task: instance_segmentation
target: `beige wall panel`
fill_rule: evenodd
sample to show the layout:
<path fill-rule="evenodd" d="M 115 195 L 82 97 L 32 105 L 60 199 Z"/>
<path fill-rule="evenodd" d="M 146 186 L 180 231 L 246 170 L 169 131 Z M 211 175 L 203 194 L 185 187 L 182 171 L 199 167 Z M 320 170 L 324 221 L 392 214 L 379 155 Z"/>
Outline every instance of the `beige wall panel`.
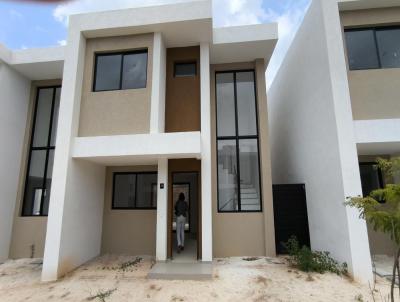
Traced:
<path fill-rule="evenodd" d="M 101 253 L 125 254 L 134 255 L 155 255 L 156 249 L 156 210 L 112 210 L 112 194 L 113 172 L 139 172 L 152 171 L 157 172 L 157 166 L 136 166 L 132 167 L 108 167 L 106 172 L 105 193 L 102 239 Z"/>
<path fill-rule="evenodd" d="M 349 84 L 353 115 L 354 120 L 380 119 L 399 118 L 400 114 L 399 96 L 400 94 L 400 68 L 394 68 L 392 69 L 378 69 L 351 71 L 348 72 Z M 373 9 L 341 12 L 341 21 L 344 28 L 349 27 L 351 28 L 375 26 L 400 25 L 400 7 L 395 8 Z"/>
<path fill-rule="evenodd" d="M 85 59 L 84 75 L 80 113 L 79 131 L 78 136 L 90 136 L 113 135 L 130 134 L 149 133 L 150 125 L 151 87 L 153 52 L 153 34 L 115 37 L 87 39 Z M 113 52 L 134 50 L 148 48 L 147 83 L 146 88 L 96 92 L 92 92 L 94 72 L 94 54 L 97 52 Z"/>
<path fill-rule="evenodd" d="M 212 165 L 214 168 L 212 172 L 213 226 L 213 257 L 241 256 L 245 255 L 252 256 L 275 255 L 274 227 L 273 220 L 271 179 L 268 138 L 260 138 L 265 135 L 268 130 L 266 116 L 267 114 L 265 90 L 265 83 L 262 85 L 258 82 L 265 77 L 256 74 L 259 117 L 260 139 L 260 152 L 261 164 L 260 171 L 262 179 L 263 209 L 263 213 L 218 213 L 217 188 L 216 127 L 215 72 L 220 71 L 246 69 L 256 69 L 256 65 L 253 61 L 249 63 L 242 63 L 215 65 L 211 65 L 211 93 L 212 157 Z"/>
<path fill-rule="evenodd" d="M 35 257 L 43 257 L 47 223 L 47 217 L 21 217 L 21 213 L 23 204 L 25 180 L 28 161 L 30 138 L 33 120 L 34 108 L 36 98 L 37 88 L 45 86 L 52 86 L 61 85 L 61 80 L 46 80 L 44 81 L 33 81 L 32 84 L 26 127 L 24 139 L 24 148 L 22 154 L 22 156 L 19 181 L 13 227 L 11 243 L 9 255 L 11 259 Z"/>
<path fill-rule="evenodd" d="M 200 76 L 199 72 L 200 66 L 200 50 L 198 46 L 192 46 L 194 47 L 174 48 L 167 49 L 167 61 L 166 94 L 166 119 L 165 132 L 200 131 Z M 174 62 L 196 62 L 197 71 L 196 76 L 190 77 L 174 77 Z"/>

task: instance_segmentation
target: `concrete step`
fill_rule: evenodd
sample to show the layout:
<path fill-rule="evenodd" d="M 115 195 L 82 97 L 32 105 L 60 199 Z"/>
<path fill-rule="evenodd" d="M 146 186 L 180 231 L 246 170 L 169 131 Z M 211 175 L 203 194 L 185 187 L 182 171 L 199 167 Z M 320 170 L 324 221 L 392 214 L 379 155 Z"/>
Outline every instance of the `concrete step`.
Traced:
<path fill-rule="evenodd" d="M 177 280 L 201 280 L 212 279 L 213 273 L 213 268 L 212 263 L 203 263 L 198 261 L 190 263 L 174 263 L 172 260 L 167 262 L 159 262 L 155 264 L 148 274 L 148 278 L 151 279 Z"/>

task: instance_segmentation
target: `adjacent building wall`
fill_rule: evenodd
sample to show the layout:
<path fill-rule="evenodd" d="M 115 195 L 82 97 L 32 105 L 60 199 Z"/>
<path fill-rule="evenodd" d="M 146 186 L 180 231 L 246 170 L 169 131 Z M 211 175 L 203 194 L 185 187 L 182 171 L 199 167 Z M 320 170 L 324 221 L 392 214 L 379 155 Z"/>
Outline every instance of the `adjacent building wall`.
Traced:
<path fill-rule="evenodd" d="M 400 118 L 400 113 L 399 97 L 400 93 L 400 68 L 392 68 L 390 69 L 349 70 L 348 75 L 353 115 L 354 120 L 379 119 Z M 345 11 L 341 12 L 341 20 L 343 28 L 351 28 L 398 25 L 400 24 L 400 7 L 373 9 L 351 11 Z"/>
<path fill-rule="evenodd" d="M 271 174 L 269 149 L 268 126 L 264 68 L 264 60 L 257 60 L 256 62 L 215 65 L 211 65 L 211 123 L 212 127 L 211 131 L 212 151 L 212 196 L 213 226 L 213 256 L 218 257 L 241 256 L 245 255 L 252 256 L 275 256 L 275 246 Z M 215 86 L 215 71 L 240 70 L 256 69 L 256 78 L 259 124 L 259 137 L 261 165 L 260 170 L 262 180 L 261 185 L 263 205 L 263 212 L 251 213 L 218 213 L 217 188 L 216 113 Z"/>
<path fill-rule="evenodd" d="M 367 282 L 372 280 L 372 271 L 367 231 L 365 221 L 361 220 L 357 211 L 344 206 L 345 197 L 361 195 L 361 186 L 356 147 L 354 140 L 353 125 L 349 91 L 347 83 L 346 68 L 337 0 L 313 0 L 276 76 L 269 92 L 269 107 L 273 180 L 273 184 L 282 184 L 305 183 L 307 195 L 307 205 L 312 249 L 329 251 L 333 257 L 339 261 L 347 263 L 350 271 L 356 279 Z"/>
<path fill-rule="evenodd" d="M 150 132 L 151 88 L 153 53 L 153 34 L 140 35 L 112 37 L 88 39 L 85 56 L 83 83 L 80 110 L 79 129 L 78 136 L 93 136 L 146 133 Z M 123 51 L 128 51 L 148 48 L 147 83 L 146 88 L 93 92 L 93 85 L 95 53 L 103 53 Z"/>
<path fill-rule="evenodd" d="M 6 64 L 0 61 L 0 103 L 1 107 L 0 114 L 0 139 L 2 143 L 0 150 L 0 190 L 1 194 L 0 205 L 0 262 L 9 257 L 9 253 L 13 221 L 16 202 L 24 139 L 25 130 L 29 103 L 30 87 L 30 81 L 15 71 Z"/>
<path fill-rule="evenodd" d="M 166 102 L 166 106 L 165 110 L 166 118 L 165 132 L 200 131 L 200 51 L 199 46 L 192 46 L 194 47 L 171 48 L 167 49 Z M 196 62 L 197 71 L 195 76 L 178 77 L 174 77 L 174 67 L 175 63 L 187 63 L 190 62 Z"/>
<path fill-rule="evenodd" d="M 60 85 L 62 80 L 45 80 L 43 81 L 33 81 L 31 86 L 28 112 L 25 127 L 25 135 L 24 135 L 20 169 L 16 201 L 16 205 L 14 213 L 14 218 L 12 236 L 9 257 L 13 259 L 35 257 L 43 257 L 45 241 L 47 221 L 47 217 L 39 216 L 35 217 L 29 216 L 25 217 L 21 216 L 23 203 L 25 183 L 26 173 L 28 163 L 29 149 L 32 129 L 34 110 L 38 87 Z"/>
<path fill-rule="evenodd" d="M 112 209 L 112 198 L 113 172 L 139 172 L 152 171 L 157 173 L 157 166 L 133 166 L 131 167 L 108 167 L 106 171 L 105 193 L 103 221 L 102 242 L 101 253 L 127 254 L 134 255 L 156 255 L 156 220 L 157 210 L 120 210 Z"/>

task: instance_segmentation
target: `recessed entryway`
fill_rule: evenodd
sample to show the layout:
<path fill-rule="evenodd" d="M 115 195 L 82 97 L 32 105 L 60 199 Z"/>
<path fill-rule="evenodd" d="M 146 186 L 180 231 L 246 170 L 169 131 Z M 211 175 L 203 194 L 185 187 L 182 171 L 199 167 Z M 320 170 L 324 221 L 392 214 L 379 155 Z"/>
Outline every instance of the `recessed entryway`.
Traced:
<path fill-rule="evenodd" d="M 172 255 L 171 259 L 176 262 L 192 262 L 198 260 L 198 213 L 199 203 L 198 172 L 176 172 L 172 174 L 172 205 L 171 209 L 172 211 L 171 215 L 172 219 L 172 235 L 171 237 Z M 182 245 L 184 248 L 183 250 L 179 249 L 177 239 L 177 217 L 175 207 L 180 195 L 183 196 L 188 209 L 184 226 L 184 233 Z"/>

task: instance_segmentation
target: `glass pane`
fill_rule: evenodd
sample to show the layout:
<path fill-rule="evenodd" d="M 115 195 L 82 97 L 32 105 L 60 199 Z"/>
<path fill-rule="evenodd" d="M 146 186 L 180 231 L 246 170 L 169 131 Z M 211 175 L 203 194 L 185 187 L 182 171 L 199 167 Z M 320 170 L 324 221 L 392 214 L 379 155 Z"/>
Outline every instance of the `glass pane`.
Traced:
<path fill-rule="evenodd" d="M 236 74 L 237 92 L 237 99 L 238 121 L 239 135 L 257 135 L 256 114 L 255 90 L 254 77 L 254 72 L 239 72 Z"/>
<path fill-rule="evenodd" d="M 51 139 L 50 146 L 55 146 L 55 141 L 57 133 L 58 119 L 59 108 L 60 104 L 60 100 L 61 88 L 56 88 L 55 99 L 53 116 L 52 127 Z"/>
<path fill-rule="evenodd" d="M 352 70 L 363 69 L 368 69 L 379 68 L 379 64 L 377 52 L 373 30 L 360 30 L 358 31 L 349 31 L 345 32 L 346 43 L 347 47 L 347 52 L 349 64 L 349 68 Z"/>
<path fill-rule="evenodd" d="M 372 191 L 380 188 L 380 178 L 378 166 L 375 164 L 365 165 L 367 164 L 364 164 L 360 165 L 360 172 L 362 187 L 363 194 L 364 196 L 368 196 Z"/>
<path fill-rule="evenodd" d="M 238 197 L 237 174 L 237 167 L 236 144 L 236 140 L 220 140 L 217 142 L 218 148 L 218 201 L 219 211 L 238 211 Z"/>
<path fill-rule="evenodd" d="M 175 77 L 179 77 L 194 76 L 196 75 L 196 63 L 176 63 L 175 66 Z"/>
<path fill-rule="evenodd" d="M 98 55 L 97 58 L 96 74 L 95 83 L 95 91 L 110 90 L 116 90 L 120 88 L 120 75 L 121 63 L 122 55 L 118 54 L 119 55 Z"/>
<path fill-rule="evenodd" d="M 140 53 L 125 55 L 123 61 L 122 89 L 131 89 L 144 88 L 146 87 L 147 73 L 147 52 L 145 53 Z"/>
<path fill-rule="evenodd" d="M 400 29 L 390 29 L 386 30 L 376 30 L 376 34 L 380 57 L 381 61 L 381 66 L 384 68 L 393 68 L 400 67 Z"/>
<path fill-rule="evenodd" d="M 115 174 L 114 192 L 113 201 L 113 208 L 134 208 L 135 198 L 135 188 L 136 174 Z"/>
<path fill-rule="evenodd" d="M 34 132 L 33 139 L 33 147 L 46 147 L 48 143 L 48 139 L 50 123 L 52 102 L 53 94 L 53 88 L 48 88 L 44 89 L 39 89 L 38 95 L 38 99 Z"/>
<path fill-rule="evenodd" d="M 29 168 L 27 181 L 25 194 L 24 198 L 23 215 L 40 215 L 41 198 L 42 194 L 43 182 L 45 166 L 46 154 L 46 150 L 33 150 L 31 154 L 30 164 Z"/>
<path fill-rule="evenodd" d="M 260 195 L 261 197 L 260 190 L 259 175 L 258 146 L 257 139 L 244 139 L 239 141 L 239 154 L 240 176 L 240 188 L 241 210 L 246 211 L 257 211 L 261 210 Z"/>
<path fill-rule="evenodd" d="M 136 208 L 151 208 L 152 199 L 154 196 L 154 192 L 155 194 L 157 193 L 153 191 L 154 184 L 157 184 L 157 176 L 156 172 L 151 174 L 137 174 L 137 189 Z"/>
<path fill-rule="evenodd" d="M 48 164 L 47 168 L 46 179 L 46 188 L 44 192 L 43 211 L 43 215 L 48 215 L 49 204 L 50 200 L 50 196 L 52 180 L 52 176 L 54 159 L 54 150 L 49 150 Z"/>
<path fill-rule="evenodd" d="M 235 117 L 235 112 L 234 89 L 234 84 L 233 73 L 216 73 L 216 83 L 217 105 L 217 136 L 236 136 Z"/>

